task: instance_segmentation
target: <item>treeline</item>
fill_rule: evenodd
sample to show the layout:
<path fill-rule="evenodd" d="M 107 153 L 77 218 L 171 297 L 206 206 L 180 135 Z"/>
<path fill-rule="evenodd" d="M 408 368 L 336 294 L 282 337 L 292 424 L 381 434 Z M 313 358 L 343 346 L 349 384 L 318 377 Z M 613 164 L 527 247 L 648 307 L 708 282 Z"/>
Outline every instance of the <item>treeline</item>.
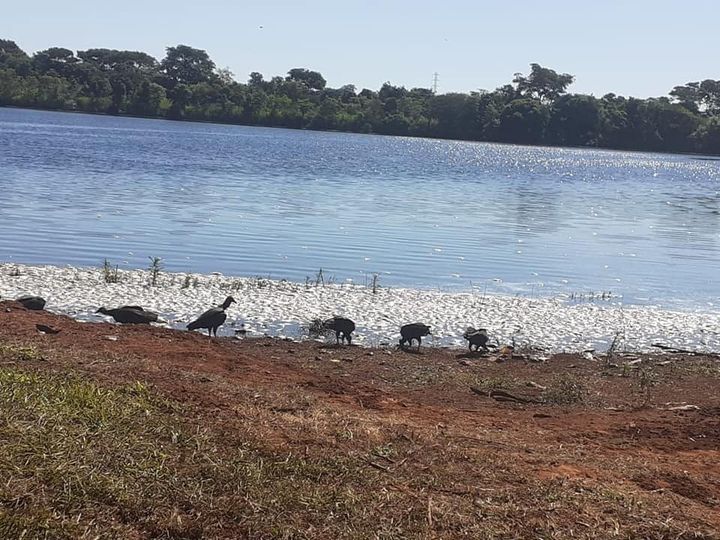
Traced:
<path fill-rule="evenodd" d="M 160 61 L 142 52 L 95 49 L 76 51 L 54 47 L 29 56 L 11 40 L 0 40 L 0 106 L 12 106 L 283 127 L 517 143 L 601 147 L 635 150 L 720 154 L 720 81 L 708 80 L 677 86 L 666 97 L 639 99 L 608 94 L 603 97 L 566 93 L 575 78 L 532 63 L 529 75 L 516 74 L 512 82 L 493 91 L 435 94 L 428 88 L 406 88 L 386 83 L 377 91 L 366 89 L 359 91 L 352 84 L 330 89 L 320 73 L 302 68 L 291 69 L 285 77 L 266 78 L 254 71 L 246 83 L 236 82 L 228 69 L 218 69 L 205 51 L 182 45 L 167 48 L 167 55 Z"/>

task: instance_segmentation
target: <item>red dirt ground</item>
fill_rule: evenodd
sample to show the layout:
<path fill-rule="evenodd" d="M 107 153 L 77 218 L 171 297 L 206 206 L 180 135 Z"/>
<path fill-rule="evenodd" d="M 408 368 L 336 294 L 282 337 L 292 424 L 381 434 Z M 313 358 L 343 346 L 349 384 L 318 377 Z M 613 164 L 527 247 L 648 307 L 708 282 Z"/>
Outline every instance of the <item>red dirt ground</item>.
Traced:
<path fill-rule="evenodd" d="M 371 469 L 382 477 L 383 471 L 408 469 L 407 483 L 397 489 L 413 489 L 412 476 L 433 469 L 440 480 L 438 497 L 480 497 L 485 490 L 507 489 L 507 483 L 559 482 L 571 489 L 613 490 L 642 501 L 652 514 L 682 521 L 684 530 L 715 538 L 720 528 L 720 361 L 714 357 L 679 355 L 634 355 L 614 358 L 617 367 L 608 367 L 603 359 L 588 361 L 576 355 L 556 355 L 544 363 L 532 363 L 521 357 L 499 362 L 497 356 L 477 357 L 460 350 L 424 348 L 418 354 L 392 349 L 341 348 L 313 341 L 293 342 L 268 338 L 241 340 L 229 338 L 210 339 L 200 334 L 156 327 L 85 323 L 51 313 L 28 311 L 13 302 L 0 302 L 0 343 L 32 344 L 44 353 L 45 361 L 27 362 L 34 369 L 78 373 L 110 386 L 142 381 L 169 398 L 193 405 L 200 420 L 233 437 L 249 407 L 263 408 L 263 442 L 274 451 L 358 454 L 356 444 L 318 436 L 307 429 L 312 411 L 329 411 L 364 423 L 367 441 L 383 442 L 381 433 L 392 431 L 403 462 L 374 460 Z M 488 485 L 487 475 L 479 482 L 478 452 L 505 461 L 519 479 L 501 475 Z M 425 453 L 401 447 L 398 436 L 425 446 L 452 445 L 454 454 Z M 500 389 L 523 399 L 545 401 L 524 403 L 499 401 L 489 396 L 491 389 Z M 47 336 L 35 328 L 42 323 L 61 331 Z M 579 518 L 576 532 L 599 526 Z M 621 518 L 617 530 L 620 537 L 642 537 L 627 532 Z M 690 410 L 668 410 L 683 403 L 698 406 Z M 637 357 L 641 362 L 625 368 L 623 364 Z M 372 425 L 378 426 L 377 440 L 373 440 Z"/>

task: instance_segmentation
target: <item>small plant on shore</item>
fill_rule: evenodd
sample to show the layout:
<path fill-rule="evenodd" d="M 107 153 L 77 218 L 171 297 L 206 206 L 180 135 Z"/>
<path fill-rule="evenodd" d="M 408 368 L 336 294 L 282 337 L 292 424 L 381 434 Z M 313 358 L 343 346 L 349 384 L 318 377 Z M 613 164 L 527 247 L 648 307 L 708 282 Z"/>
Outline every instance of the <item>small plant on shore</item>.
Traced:
<path fill-rule="evenodd" d="M 331 331 L 325 327 L 323 319 L 319 318 L 313 318 L 310 322 L 306 327 L 309 335 L 312 337 L 320 337 L 328 334 Z"/>
<path fill-rule="evenodd" d="M 503 377 L 492 377 L 488 378 L 484 377 L 478 378 L 474 376 L 470 383 L 472 387 L 488 392 L 495 390 L 505 390 L 511 388 L 515 384 L 513 380 Z"/>
<path fill-rule="evenodd" d="M 372 284 L 372 293 L 377 295 L 377 291 L 379 287 L 379 281 L 380 277 L 378 273 L 374 273 L 373 275 Z"/>
<path fill-rule="evenodd" d="M 324 287 L 325 283 L 324 276 L 322 268 L 320 268 L 315 278 L 315 286 L 317 287 L 322 284 Z"/>
<path fill-rule="evenodd" d="M 158 277 L 160 273 L 163 268 L 162 258 L 158 257 L 149 257 L 150 263 L 148 270 L 150 273 L 150 280 L 151 286 L 157 286 Z"/>
<path fill-rule="evenodd" d="M 21 275 L 19 267 L 15 266 L 11 268 L 9 274 L 12 277 L 17 277 Z"/>
<path fill-rule="evenodd" d="M 637 383 L 637 389 L 642 398 L 641 406 L 646 407 L 649 405 L 651 397 L 651 389 L 659 383 L 657 375 L 650 367 L 643 367 L 636 371 Z"/>
<path fill-rule="evenodd" d="M 236 279 L 231 281 L 230 282 L 227 288 L 228 288 L 233 291 L 238 291 L 244 288 L 244 284 L 242 280 Z"/>
<path fill-rule="evenodd" d="M 108 284 L 113 283 L 118 283 L 120 282 L 118 270 L 118 265 L 113 266 L 106 257 L 103 261 L 102 269 L 104 282 Z"/>
<path fill-rule="evenodd" d="M 192 284 L 192 275 L 188 274 L 185 277 L 183 282 L 181 286 L 182 289 L 189 289 Z"/>
<path fill-rule="evenodd" d="M 250 279 L 247 283 L 247 287 L 250 288 L 254 287 L 260 289 L 265 288 L 271 285 L 271 282 L 269 278 L 265 278 L 262 276 L 258 275 Z M 243 281 L 237 280 L 238 283 L 242 284 Z"/>
<path fill-rule="evenodd" d="M 568 375 L 561 375 L 548 388 L 544 393 L 544 402 L 557 405 L 570 405 L 584 402 L 588 395 L 588 391 L 582 382 L 576 378 Z"/>
<path fill-rule="evenodd" d="M 606 354 L 606 364 L 609 364 L 612 360 L 619 347 L 621 342 L 624 338 L 624 331 L 617 331 L 610 345 Z"/>
<path fill-rule="evenodd" d="M 586 293 L 578 292 L 572 292 L 569 297 L 569 301 L 580 302 L 609 301 L 615 299 L 617 295 L 613 295 L 612 291 L 604 291 L 596 292 L 591 292 Z"/>

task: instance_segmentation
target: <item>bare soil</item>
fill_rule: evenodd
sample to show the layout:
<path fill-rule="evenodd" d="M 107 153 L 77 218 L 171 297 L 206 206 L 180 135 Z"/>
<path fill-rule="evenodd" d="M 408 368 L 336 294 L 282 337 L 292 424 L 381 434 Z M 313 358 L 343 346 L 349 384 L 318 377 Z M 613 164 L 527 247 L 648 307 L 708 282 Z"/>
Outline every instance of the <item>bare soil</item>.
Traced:
<path fill-rule="evenodd" d="M 618 355 L 610 361 L 561 354 L 539 363 L 520 353 L 511 358 L 426 347 L 416 351 L 346 347 L 312 341 L 219 338 L 156 327 L 82 323 L 65 316 L 26 310 L 13 302 L 0 302 L 0 345 L 34 348 L 40 357 L 0 356 L 3 365 L 33 372 L 76 375 L 110 389 L 141 382 L 158 395 L 184 405 L 184 421 L 215 433 L 228 448 L 250 442 L 277 460 L 300 455 L 306 458 L 348 460 L 359 476 L 338 476 L 338 481 L 373 493 L 361 502 L 371 516 L 343 529 L 328 516 L 304 515 L 301 505 L 273 524 L 250 525 L 242 519 L 204 521 L 197 509 L 185 509 L 203 538 L 255 537 L 260 538 L 720 538 L 720 358 L 685 354 Z M 136 538 L 191 537 L 190 533 L 157 525 L 134 528 Z M 38 323 L 60 331 L 56 334 L 40 333 Z M 93 529 L 102 536 L 102 520 L 96 521 Z"/>

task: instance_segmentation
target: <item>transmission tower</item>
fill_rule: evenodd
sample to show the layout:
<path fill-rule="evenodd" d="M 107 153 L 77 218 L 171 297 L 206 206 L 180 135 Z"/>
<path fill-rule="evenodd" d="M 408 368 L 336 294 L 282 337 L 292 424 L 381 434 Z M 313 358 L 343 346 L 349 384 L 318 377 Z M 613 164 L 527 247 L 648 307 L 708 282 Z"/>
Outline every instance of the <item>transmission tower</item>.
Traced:
<path fill-rule="evenodd" d="M 433 94 L 435 94 L 437 93 L 438 85 L 438 79 L 439 75 L 436 71 L 433 75 L 433 79 L 432 90 Z"/>

